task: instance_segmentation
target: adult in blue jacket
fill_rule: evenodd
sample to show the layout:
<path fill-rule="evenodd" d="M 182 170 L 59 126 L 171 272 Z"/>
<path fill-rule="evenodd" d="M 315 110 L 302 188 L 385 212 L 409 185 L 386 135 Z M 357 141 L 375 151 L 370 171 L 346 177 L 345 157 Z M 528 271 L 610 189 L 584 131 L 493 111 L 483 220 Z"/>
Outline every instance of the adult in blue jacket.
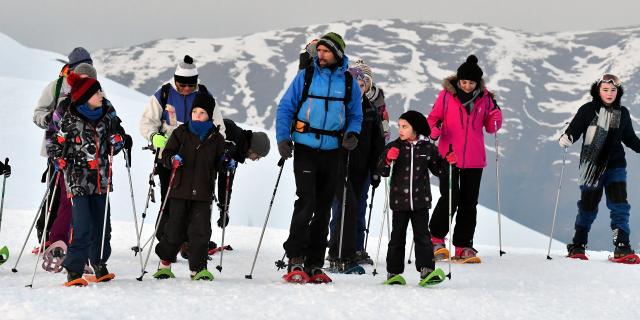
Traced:
<path fill-rule="evenodd" d="M 331 203 L 339 183 L 339 169 L 342 152 L 341 147 L 349 151 L 356 148 L 362 120 L 361 94 L 357 81 L 345 75 L 348 70 L 348 58 L 344 53 L 345 44 L 341 36 L 335 33 L 327 33 L 317 43 L 317 55 L 313 64 L 313 76 L 309 85 L 308 94 L 304 98 L 305 75 L 311 68 L 300 71 L 287 90 L 279 104 L 276 117 L 276 129 L 278 148 L 281 156 L 285 158 L 294 157 L 294 171 L 298 198 L 295 203 L 290 229 L 290 234 L 284 246 L 289 262 L 289 271 L 304 271 L 310 276 L 321 274 L 327 245 L 328 227 Z M 349 97 L 346 83 L 347 79 L 351 79 L 351 92 Z"/>

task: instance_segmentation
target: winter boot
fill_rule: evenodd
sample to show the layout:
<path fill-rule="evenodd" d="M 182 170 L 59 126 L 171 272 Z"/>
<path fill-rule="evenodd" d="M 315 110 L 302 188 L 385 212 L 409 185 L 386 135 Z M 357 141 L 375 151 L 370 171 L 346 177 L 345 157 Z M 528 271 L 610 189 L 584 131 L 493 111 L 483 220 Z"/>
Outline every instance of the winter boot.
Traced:
<path fill-rule="evenodd" d="M 578 243 L 579 244 L 573 243 L 567 245 L 568 254 L 567 257 L 577 259 L 584 260 L 588 260 L 588 258 L 585 253 L 586 249 L 586 245 Z"/>
<path fill-rule="evenodd" d="M 305 283 L 309 281 L 309 276 L 304 270 L 304 257 L 293 257 L 289 258 L 287 271 L 289 272 L 282 277 L 286 282 L 299 283 Z"/>
<path fill-rule="evenodd" d="M 78 286 L 82 287 L 88 285 L 88 282 L 84 279 L 83 278 L 83 273 L 81 272 L 75 272 L 67 269 L 67 281 L 64 285 L 65 287 Z"/>
<path fill-rule="evenodd" d="M 406 285 L 406 280 L 399 274 L 388 273 L 387 276 L 387 280 L 382 284 L 389 285 Z"/>
<path fill-rule="evenodd" d="M 304 271 L 304 258 L 300 257 L 291 257 L 293 258 L 289 258 L 288 265 L 288 272 L 297 271 Z"/>
<path fill-rule="evenodd" d="M 370 256 L 367 252 L 363 250 L 364 251 L 356 251 L 355 256 L 355 258 L 358 264 L 368 264 L 373 265 L 373 261 Z"/>
<path fill-rule="evenodd" d="M 327 275 L 326 274 L 321 267 L 313 267 L 309 270 L 308 274 L 310 278 L 308 281 L 309 282 L 317 284 L 328 283 L 332 282 L 332 279 Z"/>
<path fill-rule="evenodd" d="M 476 254 L 478 251 L 472 247 L 456 247 L 455 250 L 455 256 L 451 259 L 454 260 L 460 263 L 481 263 L 480 259 Z"/>
<path fill-rule="evenodd" d="M 450 254 L 445 244 L 445 239 L 443 238 L 437 238 L 432 236 L 431 238 L 432 246 L 433 244 L 434 256 L 435 260 L 438 261 L 444 260 L 449 258 L 449 254 Z"/>
<path fill-rule="evenodd" d="M 107 270 L 106 264 L 99 264 L 93 266 L 94 272 L 95 282 L 107 282 L 115 278 L 115 276 L 113 273 L 109 273 L 108 268 Z"/>

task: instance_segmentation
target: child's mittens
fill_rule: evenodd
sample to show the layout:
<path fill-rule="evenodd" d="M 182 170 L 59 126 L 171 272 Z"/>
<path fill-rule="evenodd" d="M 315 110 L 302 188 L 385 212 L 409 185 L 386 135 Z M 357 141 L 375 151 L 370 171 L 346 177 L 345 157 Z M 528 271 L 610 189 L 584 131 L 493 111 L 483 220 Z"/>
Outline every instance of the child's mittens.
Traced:
<path fill-rule="evenodd" d="M 172 168 L 177 168 L 183 164 L 183 160 L 181 156 L 178 153 L 171 158 L 172 162 Z"/>
<path fill-rule="evenodd" d="M 388 149 L 386 156 L 386 162 L 388 166 L 389 164 L 397 159 L 399 155 L 400 150 L 396 147 L 392 147 Z"/>

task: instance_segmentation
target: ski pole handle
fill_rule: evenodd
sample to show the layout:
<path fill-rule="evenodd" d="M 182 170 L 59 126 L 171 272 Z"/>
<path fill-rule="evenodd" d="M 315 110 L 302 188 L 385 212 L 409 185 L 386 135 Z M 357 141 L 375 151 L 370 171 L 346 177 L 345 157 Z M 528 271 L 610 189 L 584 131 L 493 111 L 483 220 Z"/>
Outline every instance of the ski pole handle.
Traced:
<path fill-rule="evenodd" d="M 286 160 L 287 159 L 283 157 L 278 161 L 277 165 L 278 167 L 282 167 L 284 164 Z"/>

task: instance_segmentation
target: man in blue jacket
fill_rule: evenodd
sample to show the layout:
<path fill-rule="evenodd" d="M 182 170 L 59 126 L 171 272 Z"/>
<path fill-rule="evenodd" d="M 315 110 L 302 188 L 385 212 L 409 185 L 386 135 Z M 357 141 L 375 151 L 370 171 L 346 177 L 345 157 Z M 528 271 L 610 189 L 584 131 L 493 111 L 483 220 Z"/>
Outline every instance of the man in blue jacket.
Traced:
<path fill-rule="evenodd" d="M 317 54 L 312 65 L 299 72 L 285 93 L 278 106 L 276 118 L 276 128 L 278 147 L 281 156 L 287 158 L 294 157 L 294 171 L 298 198 L 295 203 L 290 229 L 290 234 L 284 246 L 289 262 L 289 271 L 304 271 L 310 276 L 323 275 L 322 270 L 326 248 L 331 204 L 337 187 L 342 186 L 339 180 L 339 168 L 341 164 L 342 146 L 347 152 L 356 148 L 362 120 L 361 94 L 357 81 L 348 74 L 348 58 L 344 53 L 345 45 L 341 36 L 332 32 L 323 36 L 317 43 Z"/>

